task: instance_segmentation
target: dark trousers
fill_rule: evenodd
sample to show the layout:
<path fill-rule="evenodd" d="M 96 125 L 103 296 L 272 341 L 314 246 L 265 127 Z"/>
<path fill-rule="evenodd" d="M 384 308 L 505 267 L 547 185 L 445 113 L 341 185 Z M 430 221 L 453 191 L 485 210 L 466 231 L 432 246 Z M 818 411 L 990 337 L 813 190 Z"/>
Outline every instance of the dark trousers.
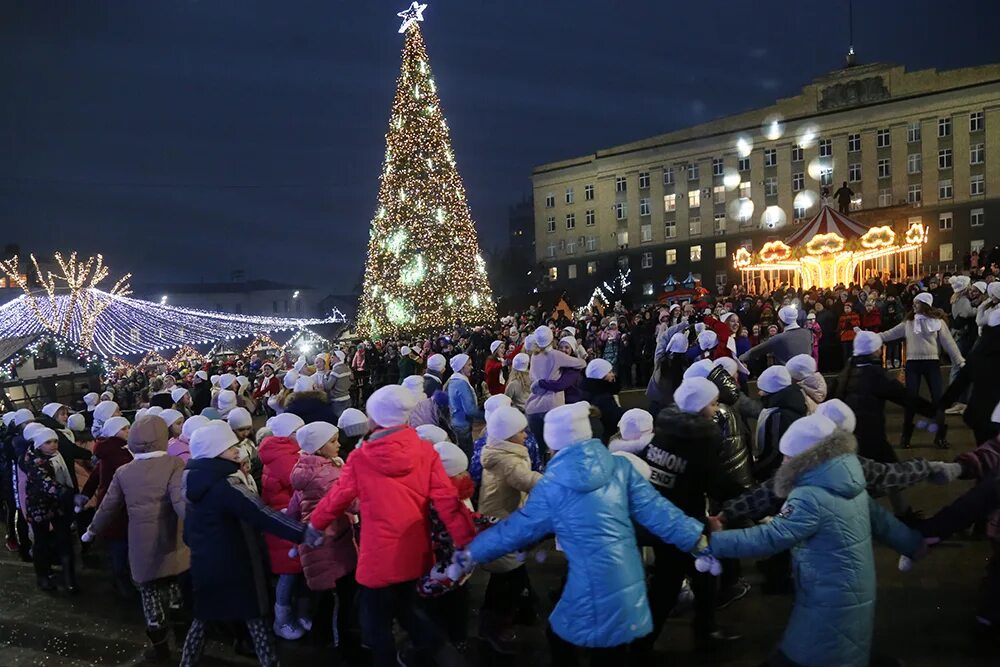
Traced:
<path fill-rule="evenodd" d="M 620 667 L 627 663 L 629 644 L 605 648 L 583 648 L 575 646 L 558 636 L 549 626 L 547 630 L 547 637 L 549 642 L 551 654 L 551 665 L 562 667 L 578 667 L 580 663 L 580 656 L 584 653 L 588 658 L 590 667 Z"/>
<path fill-rule="evenodd" d="M 526 567 L 522 565 L 508 572 L 500 573 L 491 573 L 484 597 L 482 608 L 484 612 L 489 612 L 509 623 L 511 622 L 519 606 L 520 601 L 526 590 L 531 590 Z"/>
<path fill-rule="evenodd" d="M 534 436 L 537 442 L 539 455 L 543 461 L 547 461 L 548 457 L 548 448 L 544 439 L 544 413 L 526 414 L 529 429 Z"/>
<path fill-rule="evenodd" d="M 72 516 L 59 515 L 48 522 L 32 522 L 32 528 L 35 540 L 33 549 L 34 567 L 37 576 L 44 577 L 51 575 L 51 565 L 69 562 L 70 567 L 74 566 L 73 559 Z"/>
<path fill-rule="evenodd" d="M 436 598 L 426 598 L 422 599 L 423 606 L 437 627 L 444 631 L 448 640 L 453 644 L 457 644 L 467 641 L 468 637 L 469 595 L 466 587 L 460 586 Z"/>
<path fill-rule="evenodd" d="M 939 360 L 907 360 L 905 367 L 905 385 L 908 392 L 914 396 L 918 396 L 922 382 L 926 381 L 932 401 L 936 405 L 940 400 L 942 393 L 942 380 Z M 915 411 L 909 404 L 905 409 L 903 429 L 903 442 L 908 444 L 911 439 L 914 429 L 914 423 Z M 943 439 L 945 432 L 945 414 L 939 405 L 936 417 L 936 422 L 938 426 L 937 438 Z"/>
<path fill-rule="evenodd" d="M 439 630 L 418 604 L 415 581 L 407 581 L 380 588 L 371 588 L 360 586 L 360 601 L 361 623 L 363 642 L 372 650 L 374 667 L 393 667 L 397 665 L 395 640 L 392 632 L 393 620 L 397 620 L 410 637 L 417 649 L 429 655 L 444 644 L 444 640 Z"/>
<path fill-rule="evenodd" d="M 684 579 L 688 578 L 694 597 L 694 611 L 693 628 L 696 636 L 706 636 L 715 630 L 716 584 L 715 578 L 709 573 L 699 573 L 695 567 L 695 559 L 673 546 L 660 543 L 654 545 L 655 563 L 649 585 L 649 600 L 653 624 L 653 632 L 636 642 L 646 649 L 652 649 L 672 609 L 675 605 Z"/>

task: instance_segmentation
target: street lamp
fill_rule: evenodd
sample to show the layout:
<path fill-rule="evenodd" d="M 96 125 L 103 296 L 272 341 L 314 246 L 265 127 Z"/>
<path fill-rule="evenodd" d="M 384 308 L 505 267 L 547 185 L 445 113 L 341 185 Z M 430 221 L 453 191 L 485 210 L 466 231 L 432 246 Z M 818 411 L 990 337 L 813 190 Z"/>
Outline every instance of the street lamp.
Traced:
<path fill-rule="evenodd" d="M 162 295 L 160 299 L 160 304 L 165 306 L 168 299 L 168 296 L 166 295 Z"/>
<path fill-rule="evenodd" d="M 293 293 L 292 297 L 293 299 L 297 299 L 298 298 L 300 293 L 299 290 L 297 290 Z"/>

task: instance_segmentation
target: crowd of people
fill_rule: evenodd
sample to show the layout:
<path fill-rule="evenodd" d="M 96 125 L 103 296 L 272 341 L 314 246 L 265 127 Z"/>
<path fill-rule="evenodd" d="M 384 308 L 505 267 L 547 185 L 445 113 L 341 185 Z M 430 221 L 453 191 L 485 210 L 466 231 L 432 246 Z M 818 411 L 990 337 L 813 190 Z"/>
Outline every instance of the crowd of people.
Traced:
<path fill-rule="evenodd" d="M 262 665 L 278 665 L 274 636 L 290 642 L 316 634 L 375 665 L 462 663 L 470 608 L 479 608 L 477 635 L 500 655 L 518 652 L 517 625 L 538 622 L 529 553 L 561 552 L 568 566 L 547 630 L 553 665 L 574 665 L 586 653 L 592 666 L 648 658 L 684 586 L 693 598 L 694 647 L 709 651 L 740 636 L 716 623 L 716 611 L 748 595 L 740 560 L 759 558 L 765 593 L 797 596 L 784 637 L 766 665 L 866 666 L 888 658 L 871 654 L 876 589 L 872 540 L 901 553 L 907 566 L 936 541 L 988 516 L 995 552 L 973 621 L 984 634 L 994 636 L 1000 614 L 1000 386 L 990 375 L 1000 353 L 1000 283 L 981 272 L 902 283 L 878 279 L 837 291 L 779 289 L 763 295 L 702 293 L 685 303 L 568 317 L 535 307 L 488 326 L 462 326 L 433 337 L 354 342 L 315 353 L 161 367 L 114 378 L 73 407 L 55 403 L 5 413 L 0 438 L 0 472 L 8 548 L 32 563 L 39 589 L 78 594 L 77 553 L 103 543 L 117 590 L 139 600 L 153 659 L 169 660 L 174 640 L 183 666 L 199 664 L 207 633 L 223 629 L 238 651 L 255 654 Z M 915 428 L 926 428 L 945 456 L 948 412 L 961 413 L 981 447 L 954 460 L 898 459 L 895 449 L 910 447 Z M 911 512 L 904 490 L 923 481 L 945 483 L 962 477 L 981 483 L 931 518 Z M 900 404 L 905 410 L 901 439 L 886 429 L 885 402 Z M 646 391 L 647 408 L 623 409 L 618 393 L 627 386 Z M 489 576 L 483 599 L 472 601 L 465 583 L 477 568 Z M 409 634 L 410 644 L 397 648 L 393 621 Z M 940 365 L 947 357 L 953 370 L 945 390 Z M 893 511 L 872 500 L 886 495 Z M 905 367 L 905 384 L 891 370 Z"/>

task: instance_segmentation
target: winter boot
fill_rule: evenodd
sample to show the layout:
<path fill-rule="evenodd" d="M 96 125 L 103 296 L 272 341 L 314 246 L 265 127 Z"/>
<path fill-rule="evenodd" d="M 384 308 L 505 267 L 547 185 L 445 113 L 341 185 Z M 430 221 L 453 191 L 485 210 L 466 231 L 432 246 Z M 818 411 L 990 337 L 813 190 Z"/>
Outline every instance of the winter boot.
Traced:
<path fill-rule="evenodd" d="M 303 596 L 296 601 L 297 617 L 297 623 L 303 630 L 307 632 L 311 631 L 312 627 L 311 599 L 307 596 Z"/>
<path fill-rule="evenodd" d="M 52 579 L 51 575 L 38 575 L 36 579 L 37 583 L 39 589 L 45 592 L 50 592 L 55 591 L 56 587 Z"/>
<path fill-rule="evenodd" d="M 146 654 L 149 659 L 164 663 L 169 662 L 171 655 L 168 638 L 169 636 L 169 629 L 165 628 L 147 628 L 147 635 L 152 645 L 151 649 L 147 650 Z"/>
<path fill-rule="evenodd" d="M 274 607 L 275 619 L 273 627 L 275 634 L 279 637 L 286 640 L 299 640 L 304 634 L 303 629 L 298 626 L 293 616 L 291 607 L 276 604 Z"/>
<path fill-rule="evenodd" d="M 481 614 L 478 636 L 492 647 L 494 651 L 502 655 L 516 655 L 516 636 L 513 631 L 511 619 L 504 618 L 494 612 L 483 610 Z"/>
<path fill-rule="evenodd" d="M 62 573 L 64 586 L 69 594 L 76 595 L 80 593 L 80 589 L 77 582 L 74 556 L 71 554 L 61 558 Z"/>

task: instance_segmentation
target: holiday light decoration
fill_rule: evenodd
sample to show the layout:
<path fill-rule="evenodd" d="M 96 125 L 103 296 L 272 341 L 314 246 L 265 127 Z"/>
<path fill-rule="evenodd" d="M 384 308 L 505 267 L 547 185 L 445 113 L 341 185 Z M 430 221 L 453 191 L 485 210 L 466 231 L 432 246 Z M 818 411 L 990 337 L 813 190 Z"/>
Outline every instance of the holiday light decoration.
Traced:
<path fill-rule="evenodd" d="M 188 345 L 182 345 L 168 362 L 171 367 L 178 367 L 189 361 L 194 361 L 199 363 L 204 360 L 204 356 L 194 348 Z"/>
<path fill-rule="evenodd" d="M 752 255 L 746 248 L 741 246 L 736 251 L 734 254 L 734 268 L 741 269 L 750 265 L 752 260 Z"/>
<path fill-rule="evenodd" d="M 862 246 L 868 249 L 872 249 L 892 245 L 895 241 L 895 233 L 889 226 L 881 226 L 872 228 L 861 237 L 860 241 Z"/>
<path fill-rule="evenodd" d="M 45 333 L 39 335 L 14 353 L 5 359 L 0 359 L 0 380 L 6 381 L 18 377 L 17 369 L 29 359 L 36 356 L 49 357 L 57 356 L 67 358 L 82 366 L 89 372 L 96 375 L 103 375 L 110 364 L 103 356 L 90 351 L 57 334 Z"/>
<path fill-rule="evenodd" d="M 844 249 L 845 241 L 840 235 L 833 233 L 828 234 L 819 234 L 812 238 L 806 245 L 806 251 L 811 255 L 834 254 Z"/>
<path fill-rule="evenodd" d="M 164 366 L 168 364 L 167 360 L 155 350 L 154 350 L 147 353 L 136 366 L 137 368 L 141 369 L 149 367 L 155 367 Z"/>
<path fill-rule="evenodd" d="M 467 322 L 483 322 L 495 319 L 495 306 L 461 178 L 456 168 L 455 157 L 418 23 L 424 6 L 415 2 L 401 15 L 405 40 L 400 71 L 386 139 L 386 148 L 376 213 L 372 219 L 362 297 L 357 318 L 357 331 L 361 336 L 384 337 L 404 331 L 419 331 L 446 327 L 459 318 Z"/>
<path fill-rule="evenodd" d="M 612 306 L 617 301 L 623 298 L 628 287 L 632 284 L 630 279 L 631 273 L 631 268 L 625 270 L 619 269 L 618 275 L 610 285 L 606 280 L 600 285 L 596 287 L 585 305 L 576 310 L 576 315 L 578 319 L 583 317 L 588 309 L 608 307 Z"/>
<path fill-rule="evenodd" d="M 422 12 L 427 8 L 427 4 L 421 4 L 415 1 L 413 1 L 409 8 L 396 14 L 403 20 L 398 32 L 403 35 L 410 26 L 417 22 L 423 22 Z"/>
<path fill-rule="evenodd" d="M 331 347 L 331 342 L 322 336 L 308 329 L 301 329 L 295 334 L 280 348 L 281 352 L 291 351 L 306 354 L 320 347 Z"/>
<path fill-rule="evenodd" d="M 781 241 L 771 241 L 764 244 L 759 254 L 762 261 L 769 263 L 784 261 L 792 257 L 792 248 Z"/>
<path fill-rule="evenodd" d="M 283 347 L 266 334 L 258 334 L 252 342 L 244 349 L 243 356 L 248 357 L 261 351 L 279 350 Z"/>

